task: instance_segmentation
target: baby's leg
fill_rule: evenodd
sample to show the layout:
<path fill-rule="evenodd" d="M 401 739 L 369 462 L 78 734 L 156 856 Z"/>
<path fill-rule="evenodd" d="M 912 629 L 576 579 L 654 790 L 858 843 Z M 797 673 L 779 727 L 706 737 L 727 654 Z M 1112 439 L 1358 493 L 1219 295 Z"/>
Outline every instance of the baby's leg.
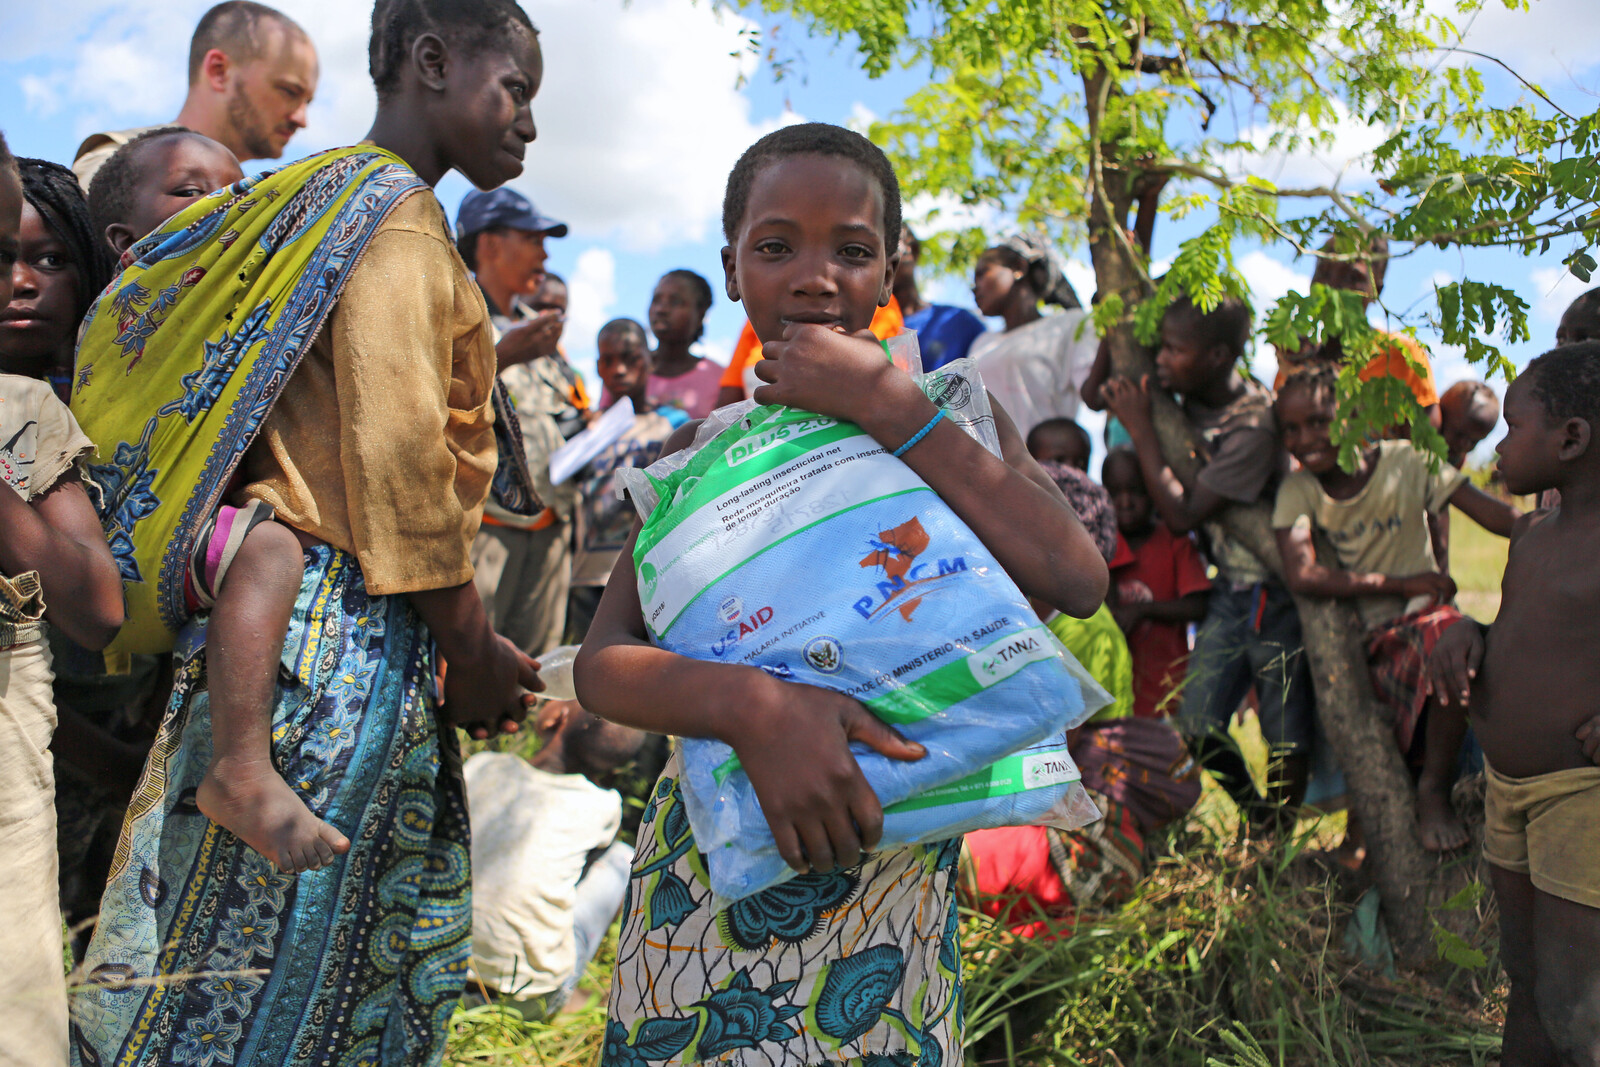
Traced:
<path fill-rule="evenodd" d="M 1548 1062 L 1574 1067 L 1600 1067 L 1600 910 L 1534 889 L 1533 940 L 1536 963 L 1535 997 L 1545 1039 L 1553 1044 L 1555 1054 Z M 1503 1067 L 1519 1067 L 1507 1052 L 1502 1059 Z"/>
<path fill-rule="evenodd" d="M 1534 931 L 1536 891 L 1527 873 L 1514 872 L 1492 864 L 1486 864 L 1500 911 L 1500 957 L 1510 983 L 1502 1045 L 1502 1067 L 1558 1067 L 1557 1053 L 1540 1019 L 1535 998 L 1540 975 L 1536 959 Z"/>
<path fill-rule="evenodd" d="M 1456 813 L 1451 802 L 1451 791 L 1457 776 L 1459 756 L 1467 725 L 1465 712 L 1458 705 L 1443 705 L 1431 698 L 1426 710 L 1423 768 L 1418 780 L 1416 802 L 1419 835 L 1425 848 L 1432 851 L 1449 851 L 1463 847 L 1470 841 L 1466 828 Z"/>
<path fill-rule="evenodd" d="M 210 820 L 229 830 L 289 874 L 326 865 L 350 847 L 347 838 L 315 816 L 277 772 L 271 762 L 271 722 L 282 647 L 303 575 L 302 548 L 291 530 L 275 521 L 254 526 L 244 537 L 218 591 L 207 633 L 207 670 L 213 738 L 212 761 L 196 793 L 197 806 Z"/>

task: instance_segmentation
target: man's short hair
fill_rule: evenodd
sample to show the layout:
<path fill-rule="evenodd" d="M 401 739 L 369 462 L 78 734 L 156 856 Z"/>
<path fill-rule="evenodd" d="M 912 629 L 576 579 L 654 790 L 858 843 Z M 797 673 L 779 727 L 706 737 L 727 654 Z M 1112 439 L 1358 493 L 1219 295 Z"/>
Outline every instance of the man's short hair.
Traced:
<path fill-rule="evenodd" d="M 252 0 L 226 0 L 209 9 L 201 18 L 192 36 L 188 65 L 188 82 L 193 86 L 198 80 L 205 55 L 212 49 L 221 50 L 237 63 L 245 63 L 260 58 L 265 52 L 264 35 L 260 32 L 263 21 L 273 20 L 286 29 L 302 37 L 308 37 L 303 28 L 282 12 Z"/>

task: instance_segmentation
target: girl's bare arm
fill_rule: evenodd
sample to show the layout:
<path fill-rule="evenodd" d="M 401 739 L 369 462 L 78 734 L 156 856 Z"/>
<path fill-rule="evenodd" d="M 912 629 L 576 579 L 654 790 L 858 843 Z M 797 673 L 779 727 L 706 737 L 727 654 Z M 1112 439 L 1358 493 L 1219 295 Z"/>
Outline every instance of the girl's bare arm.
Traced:
<path fill-rule="evenodd" d="M 94 509 L 84 488 L 71 477 L 64 477 L 31 504 L 2 482 L 0 487 L 0 571 L 13 576 L 37 570 L 43 587 L 47 617 L 75 642 L 88 649 L 103 649 L 115 636 L 123 621 L 124 609 L 120 576 Z"/>

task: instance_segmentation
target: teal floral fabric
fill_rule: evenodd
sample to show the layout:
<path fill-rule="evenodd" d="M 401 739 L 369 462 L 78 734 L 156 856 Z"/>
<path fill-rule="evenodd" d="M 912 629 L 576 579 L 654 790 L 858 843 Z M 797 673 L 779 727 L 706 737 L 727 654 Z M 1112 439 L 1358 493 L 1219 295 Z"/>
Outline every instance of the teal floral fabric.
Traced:
<path fill-rule="evenodd" d="M 715 901 L 678 791 L 676 755 L 646 806 L 624 912 L 601 1067 L 649 1067 L 706 1061 L 764 1067 L 782 1064 L 859 1063 L 867 1067 L 954 1067 L 961 1062 L 961 983 L 954 894 L 960 839 L 881 854 L 845 871 L 806 875 L 733 903 Z"/>
<path fill-rule="evenodd" d="M 435 715 L 432 639 L 404 596 L 369 596 L 356 558 L 325 545 L 305 552 L 305 576 L 286 639 L 272 733 L 274 763 L 311 809 L 349 837 L 353 846 L 331 866 L 290 877 L 198 811 L 193 798 L 212 754 L 204 650 L 206 614 L 193 618 L 179 635 L 173 696 L 127 817 L 85 965 L 90 984 L 73 999 L 73 1067 L 285 1067 L 292 1065 L 431 1067 L 441 1061 L 450 1017 L 461 995 L 470 949 L 470 844 L 455 732 L 441 729 Z"/>

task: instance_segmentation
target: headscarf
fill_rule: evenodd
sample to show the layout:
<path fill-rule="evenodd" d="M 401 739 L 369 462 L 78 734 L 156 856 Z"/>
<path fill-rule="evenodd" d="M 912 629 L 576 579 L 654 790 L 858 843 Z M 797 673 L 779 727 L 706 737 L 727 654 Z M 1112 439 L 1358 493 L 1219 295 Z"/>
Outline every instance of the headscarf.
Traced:
<path fill-rule="evenodd" d="M 1065 275 L 1062 262 L 1049 245 L 1036 236 L 1017 234 L 1006 239 L 998 247 L 1006 249 L 1022 259 L 1026 265 L 1029 283 L 1044 302 L 1068 309 L 1082 308 L 1081 301 Z"/>
<path fill-rule="evenodd" d="M 1117 542 L 1117 527 L 1113 506 L 1108 492 L 1076 467 L 1054 461 L 1041 461 L 1040 466 L 1055 482 L 1095 542 L 1097 548 L 1108 562 L 1115 556 Z"/>

